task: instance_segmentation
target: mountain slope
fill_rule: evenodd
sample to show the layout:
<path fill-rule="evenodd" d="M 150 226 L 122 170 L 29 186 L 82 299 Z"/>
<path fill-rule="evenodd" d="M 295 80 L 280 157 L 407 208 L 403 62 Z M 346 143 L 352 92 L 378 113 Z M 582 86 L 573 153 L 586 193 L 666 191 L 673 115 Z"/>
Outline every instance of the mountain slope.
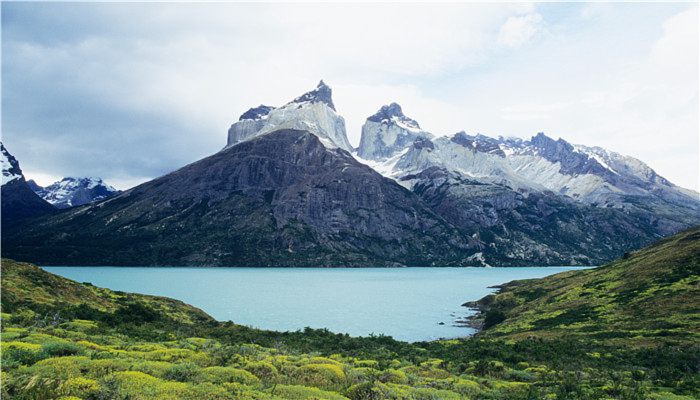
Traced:
<path fill-rule="evenodd" d="M 431 209 L 458 228 L 463 234 L 473 237 L 480 245 L 480 258 L 487 264 L 502 266 L 581 265 L 599 265 L 620 256 L 627 250 L 640 248 L 658 239 L 655 227 L 655 218 L 650 215 L 596 207 L 576 202 L 566 197 L 547 192 L 520 193 L 504 185 L 490 184 L 436 167 L 431 167 L 417 174 L 401 176 L 399 183 L 409 181 L 413 191 L 422 198 Z"/>
<path fill-rule="evenodd" d="M 3 252 L 7 257 L 54 265 L 218 265 L 241 266 L 324 266 L 463 265 L 472 262 L 467 258 L 476 252 L 471 241 L 434 213 L 409 191 L 357 161 L 346 151 L 326 148 L 315 134 L 294 130 L 281 130 L 254 138 L 99 203 L 68 210 L 60 214 L 3 234 Z"/>
<path fill-rule="evenodd" d="M 5 228 L 18 223 L 26 219 L 40 216 L 50 214 L 56 211 L 54 207 L 34 193 L 26 181 L 23 175 L 18 162 L 15 157 L 10 154 L 0 141 L 0 162 L 2 166 L 2 172 L 1 203 L 1 219 L 3 227 Z"/>
<path fill-rule="evenodd" d="M 653 338 L 664 337 L 670 340 L 697 341 L 700 337 L 700 227 L 695 227 L 665 239 L 599 268 L 582 271 L 566 272 L 535 280 L 514 281 L 502 286 L 498 294 L 488 296 L 472 304 L 482 310 L 480 317 L 485 319 L 487 329 L 480 334 L 487 337 L 521 337 L 538 336 L 543 337 L 578 336 L 596 338 L 634 339 L 639 345 Z"/>
<path fill-rule="evenodd" d="M 60 209 L 81 205 L 105 199 L 120 192 L 104 182 L 101 178 L 91 177 L 67 177 L 46 187 L 42 187 L 32 181 L 28 182 L 33 191 L 45 200 Z"/>

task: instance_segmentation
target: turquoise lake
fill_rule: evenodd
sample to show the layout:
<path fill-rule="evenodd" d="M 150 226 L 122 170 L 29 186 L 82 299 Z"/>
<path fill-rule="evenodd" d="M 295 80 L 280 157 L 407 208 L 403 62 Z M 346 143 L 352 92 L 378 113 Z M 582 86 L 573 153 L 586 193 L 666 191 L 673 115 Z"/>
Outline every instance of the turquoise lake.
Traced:
<path fill-rule="evenodd" d="M 453 326 L 454 321 L 470 315 L 471 311 L 461 306 L 464 302 L 478 299 L 494 291 L 488 287 L 517 279 L 536 278 L 578 268 L 574 267 L 466 268 L 395 268 L 389 269 L 257 268 L 149 267 L 43 267 L 48 271 L 81 282 L 89 282 L 97 286 L 116 290 L 171 297 L 199 307 L 217 319 L 269 330 L 292 331 L 306 327 L 323 328 L 356 336 L 383 334 L 405 341 L 418 341 L 469 336 L 474 332 L 471 328 Z"/>

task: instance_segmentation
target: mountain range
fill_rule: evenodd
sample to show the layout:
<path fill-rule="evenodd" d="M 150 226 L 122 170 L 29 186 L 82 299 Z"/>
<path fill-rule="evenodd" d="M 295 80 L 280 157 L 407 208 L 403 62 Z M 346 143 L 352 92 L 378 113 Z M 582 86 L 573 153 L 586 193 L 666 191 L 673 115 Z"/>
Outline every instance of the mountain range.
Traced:
<path fill-rule="evenodd" d="M 540 133 L 530 139 L 494 138 L 462 132 L 442 137 L 423 130 L 416 121 L 406 116 L 396 102 L 382 107 L 364 123 L 359 149 L 352 148 L 347 138 L 344 119 L 336 112 L 330 88 L 323 81 L 313 90 L 280 107 L 262 105 L 246 111 L 229 129 L 227 144 L 220 152 L 112 197 L 30 221 L 18 228 L 3 232 L 3 250 L 7 257 L 55 265 L 216 265 L 243 266 L 334 266 L 597 265 L 689 226 L 700 224 L 700 201 L 697 193 L 673 185 L 639 160 L 595 147 L 578 146 Z"/>
<path fill-rule="evenodd" d="M 60 209 L 72 207 L 81 205 L 101 200 L 119 193 L 119 191 L 106 183 L 99 177 L 66 177 L 45 187 L 42 187 L 32 180 L 26 181 L 30 188 L 42 198 L 56 207 Z"/>

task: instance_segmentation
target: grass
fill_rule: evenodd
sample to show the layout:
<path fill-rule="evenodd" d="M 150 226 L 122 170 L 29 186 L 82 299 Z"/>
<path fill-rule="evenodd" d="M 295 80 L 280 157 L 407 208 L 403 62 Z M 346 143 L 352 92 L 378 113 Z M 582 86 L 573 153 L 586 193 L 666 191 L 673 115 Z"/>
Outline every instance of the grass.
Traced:
<path fill-rule="evenodd" d="M 700 397 L 697 281 L 700 229 L 679 234 L 596 270 L 569 272 L 542 279 L 508 283 L 501 292 L 479 302 L 491 326 L 475 338 L 410 344 L 382 336 L 359 338 L 312 329 L 295 332 L 271 332 L 216 321 L 200 310 L 172 299 L 111 291 L 59 277 L 30 264 L 2 259 L 2 397 L 16 399 L 85 399 L 457 399 L 653 399 L 680 400 Z"/>

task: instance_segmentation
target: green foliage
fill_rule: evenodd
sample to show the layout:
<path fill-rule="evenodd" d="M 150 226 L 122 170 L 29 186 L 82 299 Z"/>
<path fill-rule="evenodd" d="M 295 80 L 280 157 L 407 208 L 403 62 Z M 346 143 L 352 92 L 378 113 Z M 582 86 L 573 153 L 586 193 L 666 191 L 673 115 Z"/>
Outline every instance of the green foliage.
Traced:
<path fill-rule="evenodd" d="M 403 399 L 556 400 L 560 399 L 683 400 L 700 397 L 700 347 L 698 343 L 698 286 L 696 256 L 671 239 L 660 244 L 687 262 L 678 268 L 668 257 L 643 251 L 630 254 L 623 269 L 613 266 L 598 270 L 569 273 L 547 279 L 508 284 L 504 292 L 488 298 L 494 316 L 484 323 L 492 327 L 476 338 L 409 344 L 383 336 L 357 338 L 322 330 L 307 329 L 297 332 L 269 332 L 227 323 L 217 323 L 189 306 L 169 299 L 114 292 L 65 280 L 31 266 L 3 260 L 2 271 L 2 316 L 2 397 L 19 400 L 80 399 L 86 400 L 245 399 L 268 400 L 293 399 Z M 650 266 L 664 266 L 670 274 L 658 274 Z M 632 268 L 638 277 L 624 273 Z M 650 311 L 655 306 L 666 315 Z M 611 331 L 600 328 L 611 323 Z M 697 247 L 696 240 L 684 243 Z"/>

